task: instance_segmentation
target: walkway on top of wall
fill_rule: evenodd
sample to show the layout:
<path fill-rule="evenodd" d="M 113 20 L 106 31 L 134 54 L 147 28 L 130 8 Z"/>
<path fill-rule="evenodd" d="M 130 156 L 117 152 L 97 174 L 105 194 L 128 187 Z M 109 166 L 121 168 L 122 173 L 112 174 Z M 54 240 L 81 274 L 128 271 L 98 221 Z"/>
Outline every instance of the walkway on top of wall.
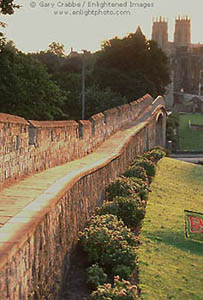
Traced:
<path fill-rule="evenodd" d="M 47 211 L 49 211 L 55 198 L 59 196 L 68 185 L 72 186 L 78 179 L 98 168 L 101 168 L 109 162 L 119 156 L 125 144 L 136 135 L 136 133 L 146 125 L 146 121 L 158 110 L 164 105 L 163 99 L 158 97 L 145 113 L 129 128 L 120 130 L 109 138 L 92 153 L 82 158 L 47 170 L 29 177 L 3 189 L 0 193 L 0 198 L 1 202 L 0 207 L 0 243 L 11 242 L 16 239 L 16 234 L 25 224 L 29 224 L 31 220 L 41 217 Z M 14 233 L 12 224 L 16 224 Z"/>

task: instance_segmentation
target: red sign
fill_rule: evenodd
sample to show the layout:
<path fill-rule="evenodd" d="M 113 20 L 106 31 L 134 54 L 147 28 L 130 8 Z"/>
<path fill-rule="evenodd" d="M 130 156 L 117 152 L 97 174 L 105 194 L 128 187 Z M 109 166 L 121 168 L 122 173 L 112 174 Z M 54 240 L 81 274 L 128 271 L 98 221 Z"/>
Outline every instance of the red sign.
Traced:
<path fill-rule="evenodd" d="M 190 226 L 191 232 L 194 233 L 203 233 L 203 219 L 193 216 L 189 216 Z"/>

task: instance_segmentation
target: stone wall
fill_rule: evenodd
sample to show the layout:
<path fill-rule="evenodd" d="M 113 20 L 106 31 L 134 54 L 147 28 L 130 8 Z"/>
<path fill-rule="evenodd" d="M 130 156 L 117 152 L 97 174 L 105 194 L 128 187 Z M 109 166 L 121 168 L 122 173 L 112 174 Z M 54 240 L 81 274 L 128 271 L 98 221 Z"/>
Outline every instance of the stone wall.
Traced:
<path fill-rule="evenodd" d="M 86 221 L 92 214 L 97 206 L 102 203 L 106 187 L 119 175 L 125 171 L 136 156 L 153 147 L 156 143 L 156 126 L 157 118 L 160 119 L 159 115 L 165 112 L 160 98 L 153 112 L 140 124 L 125 131 L 126 138 L 118 151 L 106 160 L 79 172 L 68 175 L 58 181 L 32 202 L 25 207 L 5 224 L 0 230 L 0 300 L 23 300 L 60 299 L 59 292 L 64 283 L 62 280 L 69 270 L 70 256 L 77 242 L 79 231 L 83 228 Z M 8 147 L 3 148 L 3 159 L 6 153 L 12 154 L 7 162 L 20 156 L 26 165 L 26 155 L 30 156 L 30 168 L 36 171 L 35 164 L 41 169 L 49 167 L 63 159 L 70 160 L 83 155 L 92 150 L 115 130 L 126 125 L 126 115 L 130 115 L 127 120 L 133 120 L 137 118 L 137 109 L 139 108 L 139 117 L 146 108 L 142 99 L 137 105 L 133 103 L 127 106 L 108 111 L 95 116 L 91 120 L 81 121 L 77 123 L 73 121 L 61 122 L 48 122 L 27 121 L 17 117 L 6 116 L 0 133 L 7 132 L 9 143 Z M 147 97 L 146 102 L 151 105 L 153 100 Z M 21 138 L 12 138 L 11 131 Z M 122 110 L 126 113 L 122 118 L 119 117 Z M 51 158 L 57 160 L 52 163 Z M 109 129 L 105 132 L 104 127 Z M 83 149 L 82 143 L 86 145 Z M 10 153 L 9 148 L 14 152 Z M 68 153 L 63 153 L 66 149 Z M 61 158 L 56 157 L 61 154 Z M 94 142 L 95 135 L 97 139 Z"/>
<path fill-rule="evenodd" d="M 46 169 L 58 165 L 80 158 L 88 154 L 94 150 L 108 137 L 123 127 L 128 125 L 147 109 L 151 105 L 153 98 L 148 94 L 143 97 L 129 104 L 114 108 L 92 116 L 90 120 L 78 121 L 40 121 L 26 120 L 20 117 L 0 113 L 0 141 L 1 145 L 0 150 L 0 189 L 6 183 L 12 182 L 23 177 Z"/>
<path fill-rule="evenodd" d="M 55 188 L 53 185 L 54 195 L 50 193 L 40 196 L 14 217 L 1 229 L 0 242 L 0 300 L 55 299 L 60 299 L 59 294 L 60 287 L 63 285 L 62 279 L 68 271 L 70 255 L 77 242 L 78 233 L 83 227 L 88 217 L 94 212 L 95 208 L 103 201 L 105 188 L 109 185 L 111 181 L 124 172 L 135 157 L 155 144 L 156 134 L 155 122 L 152 120 L 142 127 L 134 130 L 134 132 L 123 146 L 120 151 L 110 159 L 88 171 L 75 176 L 72 181 L 67 181 L 66 187 L 62 188 L 57 183 Z M 29 221 L 27 216 L 29 211 L 31 215 Z M 5 234 L 2 240 L 2 232 Z M 43 129 L 41 133 L 43 135 Z"/>

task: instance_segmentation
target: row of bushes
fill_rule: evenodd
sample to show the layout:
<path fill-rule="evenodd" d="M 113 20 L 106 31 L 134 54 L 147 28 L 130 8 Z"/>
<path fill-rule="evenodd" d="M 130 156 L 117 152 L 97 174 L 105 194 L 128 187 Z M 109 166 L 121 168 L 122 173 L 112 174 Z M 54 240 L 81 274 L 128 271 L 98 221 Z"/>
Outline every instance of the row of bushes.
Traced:
<path fill-rule="evenodd" d="M 132 300 L 137 298 L 137 289 L 136 285 L 131 284 L 130 281 L 137 268 L 136 248 L 139 246 L 139 238 L 134 232 L 139 232 L 145 213 L 146 203 L 150 189 L 149 186 L 155 173 L 155 166 L 157 161 L 167 154 L 164 148 L 156 147 L 144 153 L 144 155 L 136 158 L 136 159 L 126 172 L 111 184 L 106 191 L 106 200 L 102 206 L 96 209 L 96 213 L 92 216 L 84 230 L 80 235 L 79 239 L 83 249 L 87 254 L 88 260 L 92 265 L 87 270 L 87 282 L 92 289 L 96 289 L 91 293 L 91 299 L 96 300 L 110 299 L 117 300 Z"/>

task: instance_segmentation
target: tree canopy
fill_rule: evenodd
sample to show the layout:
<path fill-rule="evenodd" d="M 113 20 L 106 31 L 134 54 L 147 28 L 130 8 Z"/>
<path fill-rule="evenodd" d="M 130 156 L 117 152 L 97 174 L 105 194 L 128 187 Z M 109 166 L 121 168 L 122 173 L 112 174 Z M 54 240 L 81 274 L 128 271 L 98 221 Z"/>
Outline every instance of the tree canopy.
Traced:
<path fill-rule="evenodd" d="M 20 6 L 15 4 L 14 1 L 15 0 L 0 0 L 0 15 L 2 14 L 4 15 L 9 14 L 9 15 L 13 14 L 15 9 L 18 8 L 20 8 Z M 4 22 L 0 21 L 0 26 L 4 27 L 7 25 Z M 0 37 L 1 39 L 2 34 L 0 31 Z"/>
<path fill-rule="evenodd" d="M 81 119 L 82 101 L 82 67 L 85 63 L 85 78 L 86 88 L 85 111 L 85 118 L 89 118 L 92 115 L 101 111 L 133 101 L 148 93 L 154 97 L 165 94 L 165 87 L 169 82 L 169 65 L 167 57 L 154 41 L 147 41 L 140 28 L 136 32 L 128 35 L 121 39 L 116 37 L 103 43 L 101 50 L 93 54 L 89 53 L 83 54 L 71 51 L 71 55 L 66 56 L 64 52 L 64 45 L 56 42 L 51 43 L 47 50 L 35 53 L 25 54 L 16 49 L 12 42 L 6 42 L 5 38 L 0 36 L 0 111 L 7 113 L 20 115 L 28 119 L 44 120 L 75 119 Z M 8 3 L 13 3 L 13 1 L 8 1 Z"/>
<path fill-rule="evenodd" d="M 24 117 L 27 119 L 46 120 L 54 120 L 63 119 L 68 117 L 67 113 L 64 112 L 63 107 L 64 103 L 67 99 L 67 94 L 61 90 L 57 84 L 52 81 L 44 66 L 32 57 L 24 54 L 16 49 L 13 44 L 8 42 L 4 45 L 0 46 L 0 67 L 1 71 L 0 76 L 0 111 L 5 113 L 14 114 Z"/>
<path fill-rule="evenodd" d="M 53 53 L 54 54 L 60 57 L 64 57 L 65 56 L 65 52 L 64 45 L 57 42 L 52 42 L 49 46 L 49 48 L 47 52 Z"/>
<path fill-rule="evenodd" d="M 147 41 L 140 28 L 134 33 L 132 33 L 121 39 L 116 37 L 104 43 L 101 50 L 98 54 L 98 58 L 95 65 L 94 72 L 94 76 L 101 87 L 110 87 L 113 91 L 118 92 L 122 95 L 127 97 L 130 100 L 139 97 L 147 92 L 153 96 L 162 95 L 165 93 L 165 87 L 170 81 L 168 60 L 165 54 L 154 41 Z"/>
<path fill-rule="evenodd" d="M 13 14 L 15 9 L 20 7 L 20 6 L 15 4 L 14 1 L 15 0 L 0 0 L 0 14 L 9 14 L 9 15 Z"/>

